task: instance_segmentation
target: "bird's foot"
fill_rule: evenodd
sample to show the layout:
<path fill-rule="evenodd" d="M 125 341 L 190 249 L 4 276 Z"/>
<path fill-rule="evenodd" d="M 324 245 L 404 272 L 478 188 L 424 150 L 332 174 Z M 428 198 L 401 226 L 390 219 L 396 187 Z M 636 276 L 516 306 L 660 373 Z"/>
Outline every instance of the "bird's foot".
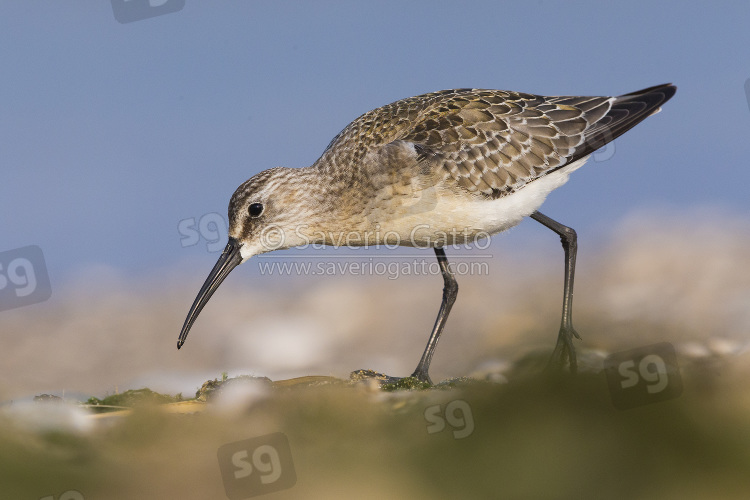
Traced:
<path fill-rule="evenodd" d="M 580 340 L 581 338 L 572 326 L 563 326 L 560 330 L 555 348 L 547 365 L 547 370 L 563 370 L 566 364 L 569 364 L 570 373 L 575 374 L 577 371 L 577 361 L 575 349 L 573 342 L 574 337 Z"/>
<path fill-rule="evenodd" d="M 420 382 L 424 384 L 428 384 L 430 386 L 434 385 L 430 378 L 426 370 L 422 370 L 418 367 L 415 371 L 409 378 L 415 379 Z"/>
<path fill-rule="evenodd" d="M 374 380 L 378 381 L 380 385 L 385 384 L 394 383 L 401 379 L 401 377 L 395 377 L 384 374 L 373 370 L 367 369 L 354 370 L 356 371 L 351 372 L 350 377 L 350 381 Z"/>

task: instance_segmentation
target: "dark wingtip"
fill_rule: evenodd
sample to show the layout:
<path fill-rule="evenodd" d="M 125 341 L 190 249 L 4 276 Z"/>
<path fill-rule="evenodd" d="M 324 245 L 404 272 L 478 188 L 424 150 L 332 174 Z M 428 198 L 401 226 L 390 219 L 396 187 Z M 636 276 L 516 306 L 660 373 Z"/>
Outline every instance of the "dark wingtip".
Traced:
<path fill-rule="evenodd" d="M 659 111 L 661 106 L 674 96 L 677 88 L 671 82 L 647 88 L 615 97 L 612 106 L 605 116 L 586 133 L 583 147 L 576 149 L 575 154 L 568 160 L 567 164 L 584 157 L 617 138 L 651 115 Z"/>
<path fill-rule="evenodd" d="M 184 343 L 184 341 L 180 340 L 178 340 L 177 345 L 177 349 L 179 350 L 182 346 Z"/>
<path fill-rule="evenodd" d="M 634 96 L 652 93 L 657 92 L 661 92 L 664 96 L 663 102 L 665 102 L 671 98 L 676 92 L 677 88 L 674 84 L 670 83 L 665 83 L 640 90 L 626 94 L 619 97 Z"/>

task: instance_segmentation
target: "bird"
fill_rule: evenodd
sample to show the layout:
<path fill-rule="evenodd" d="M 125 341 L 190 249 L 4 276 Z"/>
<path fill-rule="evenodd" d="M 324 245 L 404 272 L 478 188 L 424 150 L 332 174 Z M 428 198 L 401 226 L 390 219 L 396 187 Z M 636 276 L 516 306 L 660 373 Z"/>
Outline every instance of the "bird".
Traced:
<path fill-rule="evenodd" d="M 458 285 L 443 247 L 469 242 L 507 230 L 529 216 L 560 236 L 564 252 L 563 307 L 557 341 L 547 366 L 577 372 L 577 356 L 572 340 L 581 338 L 572 324 L 573 287 L 578 243 L 576 231 L 537 211 L 550 192 L 566 183 L 571 173 L 582 166 L 592 153 L 658 111 L 677 91 L 673 84 L 663 84 L 619 96 L 545 96 L 513 91 L 462 88 L 438 91 L 400 100 L 361 115 L 334 137 L 315 164 L 300 168 L 275 167 L 258 173 L 240 185 L 232 195 L 228 209 L 228 243 L 197 294 L 179 334 L 177 347 L 181 349 L 198 315 L 232 269 L 258 254 L 312 243 L 337 245 L 345 234 L 348 245 L 364 246 L 388 243 L 434 250 L 443 280 L 443 294 L 437 317 L 422 355 L 411 377 L 432 385 L 428 368 L 458 292 Z"/>

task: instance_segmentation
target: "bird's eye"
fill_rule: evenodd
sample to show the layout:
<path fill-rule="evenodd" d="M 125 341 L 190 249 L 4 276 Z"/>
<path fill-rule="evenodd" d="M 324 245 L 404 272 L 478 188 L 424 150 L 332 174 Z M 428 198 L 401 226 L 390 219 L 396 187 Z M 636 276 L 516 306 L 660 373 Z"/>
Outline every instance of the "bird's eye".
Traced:
<path fill-rule="evenodd" d="M 264 209 L 264 208 L 263 204 L 259 203 L 251 203 L 248 208 L 248 212 L 251 217 L 257 217 L 261 215 Z"/>

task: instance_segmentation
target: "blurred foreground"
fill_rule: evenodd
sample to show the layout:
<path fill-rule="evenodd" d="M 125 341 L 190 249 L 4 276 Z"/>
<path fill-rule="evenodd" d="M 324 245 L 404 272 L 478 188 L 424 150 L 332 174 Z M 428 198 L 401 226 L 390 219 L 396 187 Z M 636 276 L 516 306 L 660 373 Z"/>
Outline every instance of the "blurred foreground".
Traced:
<path fill-rule="evenodd" d="M 667 499 L 746 498 L 750 483 L 750 393 L 745 382 L 749 372 L 724 359 L 708 365 L 689 363 L 683 367 L 686 389 L 679 398 L 623 411 L 613 409 L 601 372 L 546 377 L 512 370 L 507 383 L 457 381 L 452 388 L 384 393 L 364 384 L 351 386 L 345 383 L 271 388 L 256 381 L 211 402 L 195 414 L 168 413 L 146 405 L 127 416 L 95 419 L 57 429 L 3 418 L 0 434 L 0 480 L 3 499 L 36 499 L 76 491 L 75 499 L 209 499 L 251 497 L 264 486 L 240 483 L 226 490 L 221 475 L 242 471 L 245 464 L 256 477 L 276 474 L 281 488 L 267 498 L 402 498 Z M 227 454 L 248 444 L 244 460 L 232 462 Z M 258 441 L 275 443 L 257 457 Z M 39 414 L 50 413 L 50 404 L 35 403 Z"/>

